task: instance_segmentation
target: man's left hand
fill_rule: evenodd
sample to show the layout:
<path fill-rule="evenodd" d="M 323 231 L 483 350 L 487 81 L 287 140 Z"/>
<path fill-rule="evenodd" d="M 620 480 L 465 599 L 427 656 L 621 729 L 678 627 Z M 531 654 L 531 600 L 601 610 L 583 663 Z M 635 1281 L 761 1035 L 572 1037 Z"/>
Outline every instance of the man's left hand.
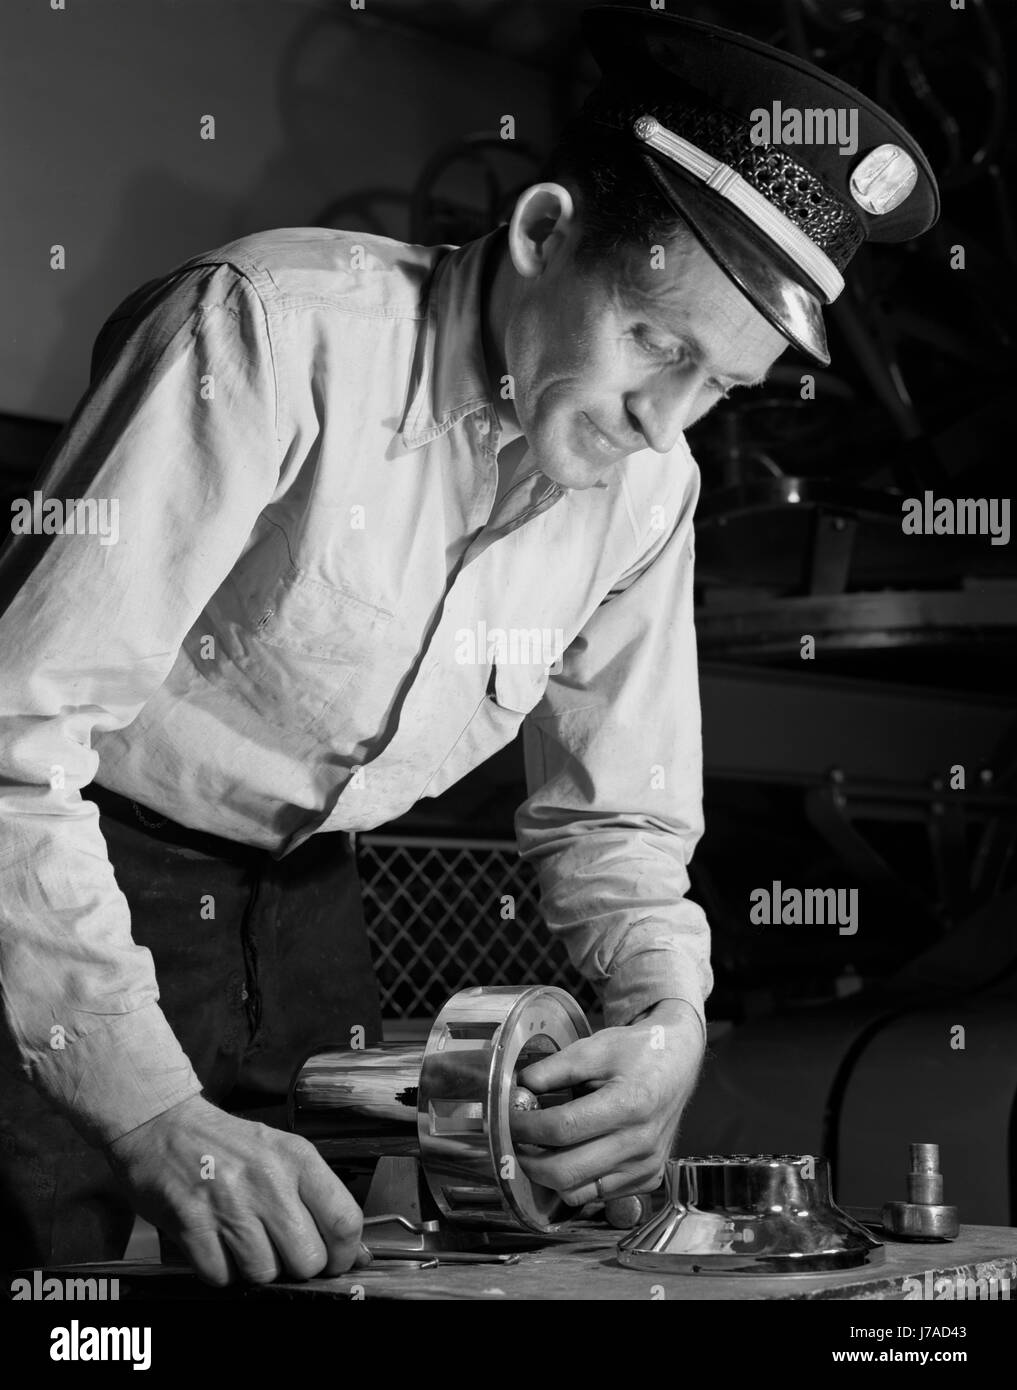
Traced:
<path fill-rule="evenodd" d="M 605 1029 L 527 1067 L 518 1077 L 519 1084 L 538 1094 L 569 1088 L 586 1092 L 571 1101 L 544 1110 L 518 1113 L 511 1118 L 515 1144 L 538 1145 L 548 1151 L 537 1155 L 518 1155 L 521 1168 L 532 1181 L 558 1191 L 568 1204 L 579 1207 L 592 1200 L 652 1190 L 659 1182 L 681 1114 L 694 1088 L 704 1049 L 701 1029 L 691 1006 L 680 1000 L 663 1000 L 630 1026 Z"/>

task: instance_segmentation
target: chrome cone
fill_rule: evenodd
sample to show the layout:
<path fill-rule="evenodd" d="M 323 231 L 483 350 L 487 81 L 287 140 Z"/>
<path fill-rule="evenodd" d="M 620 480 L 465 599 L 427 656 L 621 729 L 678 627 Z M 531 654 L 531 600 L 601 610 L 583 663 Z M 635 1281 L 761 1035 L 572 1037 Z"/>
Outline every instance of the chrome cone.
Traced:
<path fill-rule="evenodd" d="M 878 1264 L 884 1260 L 884 1248 L 869 1232 L 838 1208 L 832 1200 L 828 1161 L 811 1155 L 763 1154 L 692 1157 L 670 1162 L 667 1169 L 668 1205 L 643 1227 L 619 1241 L 617 1256 L 622 1265 L 635 1269 L 677 1273 L 769 1275 L 813 1274 Z"/>

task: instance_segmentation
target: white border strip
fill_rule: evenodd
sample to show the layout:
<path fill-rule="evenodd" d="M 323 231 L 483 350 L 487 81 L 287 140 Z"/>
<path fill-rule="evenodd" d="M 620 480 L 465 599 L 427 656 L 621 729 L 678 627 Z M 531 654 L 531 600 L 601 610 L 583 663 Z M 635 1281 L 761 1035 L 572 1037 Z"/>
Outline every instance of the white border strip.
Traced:
<path fill-rule="evenodd" d="M 837 267 L 806 234 L 734 170 L 660 124 L 655 117 L 644 115 L 635 121 L 633 128 L 638 138 L 688 171 L 730 202 L 744 214 L 786 254 L 810 276 L 831 303 L 841 294 L 845 282 Z"/>

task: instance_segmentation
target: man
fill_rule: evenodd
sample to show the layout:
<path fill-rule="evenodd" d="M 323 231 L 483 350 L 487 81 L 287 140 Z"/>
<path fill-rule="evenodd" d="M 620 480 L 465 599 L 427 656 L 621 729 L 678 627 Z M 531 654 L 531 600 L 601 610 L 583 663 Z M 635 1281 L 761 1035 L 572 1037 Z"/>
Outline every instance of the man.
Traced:
<path fill-rule="evenodd" d="M 789 343 L 827 362 L 821 307 L 840 292 L 842 268 L 865 237 L 898 241 L 935 220 L 935 180 L 915 143 L 864 97 L 796 59 L 711 27 L 610 7 L 588 13 L 585 28 L 605 78 L 565 137 L 544 180 L 521 194 L 508 225 L 456 251 L 310 228 L 263 233 L 202 256 L 130 296 L 96 341 L 92 383 L 39 482 L 45 497 L 117 500 L 118 543 L 70 533 L 17 536 L 4 557 L 0 946 L 8 1051 L 0 1149 L 9 1263 L 117 1255 L 135 1207 L 172 1235 L 212 1283 L 344 1272 L 363 1259 L 359 1213 L 342 1184 L 303 1140 L 219 1109 L 277 1098 L 307 1047 L 379 1031 L 346 833 L 379 825 L 448 786 L 525 729 L 529 797 L 516 818 L 520 848 L 539 868 L 545 914 L 581 971 L 603 987 L 606 1029 L 525 1072 L 532 1089 L 582 1088 L 575 1101 L 518 1118 L 517 1138 L 539 1148 L 527 1171 L 575 1204 L 648 1188 L 657 1180 L 702 1058 L 709 973 L 706 920 L 684 896 L 701 821 L 700 735 L 692 606 L 693 516 L 699 479 L 682 433 L 730 390 L 760 382 Z M 758 144 L 751 113 L 777 100 L 804 110 L 851 107 L 860 133 L 854 157 L 832 144 Z M 564 633 L 562 662 L 495 646 L 462 663 L 460 634 L 485 631 Z"/>

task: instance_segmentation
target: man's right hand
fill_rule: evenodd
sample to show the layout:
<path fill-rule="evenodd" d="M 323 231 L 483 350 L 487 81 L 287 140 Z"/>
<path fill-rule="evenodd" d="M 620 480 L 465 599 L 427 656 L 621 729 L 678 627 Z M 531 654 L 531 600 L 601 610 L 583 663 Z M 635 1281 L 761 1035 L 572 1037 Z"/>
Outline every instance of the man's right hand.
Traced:
<path fill-rule="evenodd" d="M 309 1142 L 298 1136 L 234 1117 L 195 1095 L 113 1142 L 105 1151 L 137 1211 L 182 1246 L 197 1273 L 209 1283 L 222 1287 L 237 1278 L 263 1284 L 281 1276 L 301 1280 L 320 1274 L 332 1277 L 371 1260 L 361 1244 L 362 1214 L 350 1194 Z"/>

